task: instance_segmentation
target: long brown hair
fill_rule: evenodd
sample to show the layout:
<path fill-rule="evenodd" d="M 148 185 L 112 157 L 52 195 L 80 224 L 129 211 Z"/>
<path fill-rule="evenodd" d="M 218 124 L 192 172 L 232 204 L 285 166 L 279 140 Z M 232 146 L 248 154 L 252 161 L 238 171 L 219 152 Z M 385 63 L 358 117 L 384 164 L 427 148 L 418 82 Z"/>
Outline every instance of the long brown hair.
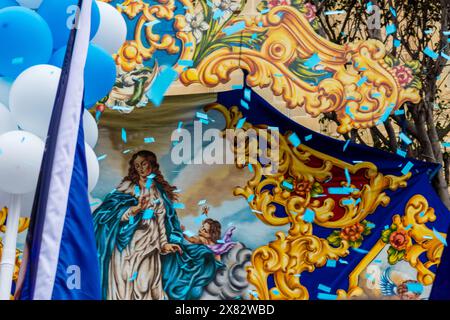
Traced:
<path fill-rule="evenodd" d="M 160 171 L 159 166 L 156 155 L 152 152 L 147 150 L 142 150 L 132 155 L 129 163 L 129 167 L 128 176 L 124 177 L 123 181 L 130 181 L 138 186 L 140 177 L 135 168 L 134 163 L 137 157 L 141 157 L 146 159 L 150 164 L 152 169 L 152 173 L 156 176 L 152 179 L 157 182 L 167 195 L 171 201 L 175 201 L 178 199 L 178 195 L 174 192 L 177 188 L 169 184 L 165 179 Z"/>
<path fill-rule="evenodd" d="M 209 232 L 211 237 L 211 239 L 215 244 L 220 239 L 221 235 L 221 226 L 220 222 L 217 221 L 210 218 L 208 218 L 204 220 L 202 224 L 209 224 L 210 228 Z"/>

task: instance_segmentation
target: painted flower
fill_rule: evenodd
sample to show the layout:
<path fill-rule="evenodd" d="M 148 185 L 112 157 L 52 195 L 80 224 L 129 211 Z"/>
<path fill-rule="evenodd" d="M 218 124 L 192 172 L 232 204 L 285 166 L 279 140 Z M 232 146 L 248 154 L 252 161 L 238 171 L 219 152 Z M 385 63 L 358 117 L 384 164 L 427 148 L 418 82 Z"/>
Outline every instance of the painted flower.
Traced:
<path fill-rule="evenodd" d="M 409 242 L 409 236 L 408 236 L 406 231 L 404 230 L 399 230 L 391 233 L 389 238 L 389 242 L 391 246 L 395 249 L 399 251 L 405 250 Z"/>
<path fill-rule="evenodd" d="M 241 1 L 239 0 L 213 0 L 212 3 L 215 10 L 219 9 L 220 10 L 222 14 L 221 13 L 220 21 L 224 21 L 228 20 L 231 16 L 239 10 L 241 5 Z"/>
<path fill-rule="evenodd" d="M 122 3 L 123 4 L 118 4 L 117 7 L 120 13 L 121 11 L 125 12 L 129 18 L 129 19 L 133 19 L 144 9 L 145 5 L 143 1 L 127 0 Z"/>
<path fill-rule="evenodd" d="M 397 79 L 399 82 L 400 86 L 404 87 L 411 83 L 411 82 L 414 78 L 413 71 L 412 69 L 403 65 L 399 65 L 394 67 L 393 66 L 393 70 Z"/>
<path fill-rule="evenodd" d="M 291 1 L 289 0 L 268 0 L 267 5 L 268 8 L 270 9 L 277 6 L 282 6 L 291 5 Z"/>
<path fill-rule="evenodd" d="M 365 229 L 363 225 L 359 223 L 356 223 L 356 224 L 346 227 L 341 231 L 340 235 L 341 239 L 342 239 L 354 242 L 362 238 L 362 235 Z"/>
<path fill-rule="evenodd" d="M 309 181 L 305 180 L 295 180 L 294 183 L 294 192 L 300 196 L 305 197 L 309 194 L 312 188 L 312 185 Z"/>
<path fill-rule="evenodd" d="M 316 6 L 311 3 L 307 3 L 304 5 L 304 9 L 306 10 L 305 16 L 309 22 L 311 22 L 316 18 L 316 14 L 317 10 Z"/>
<path fill-rule="evenodd" d="M 182 31 L 187 32 L 192 32 L 196 40 L 198 44 L 203 36 L 203 32 L 209 29 L 209 25 L 204 20 L 204 16 L 202 12 L 199 12 L 199 13 L 195 15 L 188 13 L 185 16 L 185 17 L 187 24 L 182 30 Z"/>
<path fill-rule="evenodd" d="M 363 221 L 355 224 L 344 228 L 340 230 L 334 230 L 327 238 L 328 242 L 335 247 L 339 247 L 344 240 L 349 242 L 348 243 L 351 247 L 356 248 L 360 247 L 365 236 L 371 235 L 371 229 L 374 227 L 372 223 L 366 220 Z"/>

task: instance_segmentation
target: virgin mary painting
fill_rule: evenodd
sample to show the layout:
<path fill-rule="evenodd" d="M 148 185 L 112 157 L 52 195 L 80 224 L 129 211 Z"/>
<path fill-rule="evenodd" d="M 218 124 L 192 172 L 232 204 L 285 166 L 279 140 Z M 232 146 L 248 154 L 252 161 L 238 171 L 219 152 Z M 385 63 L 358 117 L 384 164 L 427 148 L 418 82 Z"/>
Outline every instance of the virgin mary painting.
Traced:
<path fill-rule="evenodd" d="M 102 282 L 103 299 L 116 300 L 198 299 L 202 295 L 204 287 L 212 281 L 222 264 L 215 259 L 215 255 L 207 246 L 192 244 L 184 239 L 179 220 L 172 202 L 177 200 L 176 188 L 167 182 L 160 171 L 156 155 L 150 151 L 142 150 L 133 155 L 129 163 L 129 173 L 115 189 L 107 195 L 102 204 L 93 214 Z"/>

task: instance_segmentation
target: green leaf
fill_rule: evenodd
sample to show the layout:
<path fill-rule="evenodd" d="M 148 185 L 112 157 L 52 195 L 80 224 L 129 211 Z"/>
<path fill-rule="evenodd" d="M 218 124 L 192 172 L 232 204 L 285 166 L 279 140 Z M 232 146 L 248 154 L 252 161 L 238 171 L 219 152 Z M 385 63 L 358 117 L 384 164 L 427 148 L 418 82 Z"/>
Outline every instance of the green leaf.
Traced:
<path fill-rule="evenodd" d="M 392 230 L 390 229 L 385 229 L 387 230 L 383 230 L 381 234 L 381 240 L 385 243 L 389 243 L 389 238 L 392 232 Z"/>
<path fill-rule="evenodd" d="M 340 231 L 335 230 L 327 237 L 327 241 L 333 246 L 335 247 L 339 247 L 341 244 L 342 240 L 340 237 Z"/>

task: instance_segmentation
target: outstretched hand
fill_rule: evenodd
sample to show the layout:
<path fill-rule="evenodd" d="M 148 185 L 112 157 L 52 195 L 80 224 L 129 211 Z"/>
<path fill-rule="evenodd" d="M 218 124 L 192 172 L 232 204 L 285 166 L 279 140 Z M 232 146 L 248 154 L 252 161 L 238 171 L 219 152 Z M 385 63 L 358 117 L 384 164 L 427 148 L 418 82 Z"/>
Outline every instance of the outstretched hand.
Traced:
<path fill-rule="evenodd" d="M 165 253 L 172 253 L 177 252 L 181 255 L 183 254 L 182 250 L 180 246 L 176 244 L 165 244 L 162 249 L 162 252 Z"/>

